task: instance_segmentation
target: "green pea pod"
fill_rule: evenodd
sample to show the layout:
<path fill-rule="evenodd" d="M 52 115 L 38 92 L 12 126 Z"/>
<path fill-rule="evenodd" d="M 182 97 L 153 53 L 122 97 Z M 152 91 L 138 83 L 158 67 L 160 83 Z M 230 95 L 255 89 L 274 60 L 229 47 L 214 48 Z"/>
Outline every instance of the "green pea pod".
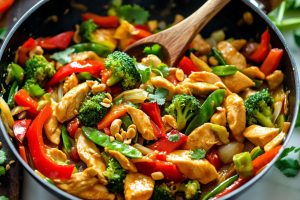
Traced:
<path fill-rule="evenodd" d="M 9 93 L 8 97 L 8 101 L 7 101 L 10 108 L 12 108 L 14 105 L 14 97 L 16 93 L 17 93 L 19 89 L 18 82 L 16 81 L 15 80 L 11 87 Z"/>
<path fill-rule="evenodd" d="M 122 122 L 122 128 L 125 130 L 127 130 L 130 125 L 133 124 L 133 123 L 129 115 L 126 114 L 126 115 L 121 118 Z"/>
<path fill-rule="evenodd" d="M 212 52 L 215 58 L 218 60 L 219 64 L 224 65 L 226 65 L 226 63 L 223 57 L 221 52 L 219 51 L 214 47 L 212 48 Z"/>
<path fill-rule="evenodd" d="M 88 127 L 83 126 L 82 129 L 85 136 L 96 144 L 102 147 L 107 148 L 110 150 L 114 150 L 117 151 L 130 158 L 140 158 L 142 157 L 142 153 L 140 151 L 133 147 L 129 145 L 123 143 L 119 141 L 110 141 L 110 138 L 102 132 L 96 129 Z"/>
<path fill-rule="evenodd" d="M 70 138 L 67 132 L 66 125 L 62 125 L 62 129 L 61 130 L 62 134 L 62 138 L 63 146 L 64 150 L 69 153 L 71 151 L 72 145 Z"/>
<path fill-rule="evenodd" d="M 206 194 L 202 199 L 203 200 L 207 200 L 223 191 L 235 181 L 240 177 L 237 175 L 235 175 L 227 179 L 218 185 L 211 191 Z"/>
<path fill-rule="evenodd" d="M 232 65 L 220 65 L 222 66 L 217 66 L 212 68 L 212 72 L 217 75 L 221 77 L 233 75 L 238 71 L 238 68 L 236 66 Z"/>
<path fill-rule="evenodd" d="M 95 43 L 79 43 L 81 44 L 77 44 L 70 47 L 71 48 L 75 49 L 75 51 L 76 53 L 86 51 L 92 51 L 96 53 L 98 55 L 102 57 L 106 57 L 108 54 L 112 53 L 112 52 L 109 47 L 106 46 L 101 44 Z"/>
<path fill-rule="evenodd" d="M 218 89 L 211 93 L 205 101 L 201 106 L 199 112 L 190 123 L 187 128 L 185 132 L 186 135 L 190 134 L 194 129 L 200 126 L 209 120 L 214 113 L 217 107 L 219 107 L 222 103 L 224 99 L 226 92 L 226 90 L 224 89 Z"/>

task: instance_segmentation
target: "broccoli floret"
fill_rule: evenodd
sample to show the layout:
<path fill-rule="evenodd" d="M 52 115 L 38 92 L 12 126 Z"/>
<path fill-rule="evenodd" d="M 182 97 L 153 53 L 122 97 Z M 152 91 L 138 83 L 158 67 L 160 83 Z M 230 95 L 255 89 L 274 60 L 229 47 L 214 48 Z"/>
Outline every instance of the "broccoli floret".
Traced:
<path fill-rule="evenodd" d="M 107 108 L 102 105 L 101 104 L 104 99 L 105 97 L 106 99 L 106 94 L 104 93 L 100 93 L 96 95 L 95 95 L 90 98 L 86 99 L 81 106 L 79 111 L 78 118 L 81 123 L 86 126 L 93 126 L 97 124 L 106 114 L 108 112 L 108 108 Z"/>
<path fill-rule="evenodd" d="M 177 130 L 181 130 L 185 128 L 188 121 L 190 119 L 199 111 L 201 105 L 199 100 L 193 96 L 184 94 L 180 94 L 174 96 L 171 103 L 166 109 L 167 113 L 168 113 L 176 118 L 177 124 Z"/>
<path fill-rule="evenodd" d="M 27 79 L 23 87 L 29 94 L 29 95 L 35 97 L 39 97 L 46 93 L 45 92 L 43 88 L 42 89 L 40 85 L 39 85 L 35 79 L 31 78 L 32 79 Z"/>
<path fill-rule="evenodd" d="M 155 185 L 154 192 L 153 190 L 152 200 L 173 200 L 175 199 L 171 190 L 165 183 L 163 183 L 159 185 Z"/>
<path fill-rule="evenodd" d="M 56 71 L 53 64 L 47 61 L 47 60 L 44 56 L 40 55 L 36 55 L 31 58 L 32 59 L 27 60 L 25 70 L 26 80 L 31 78 L 35 80 L 39 85 L 43 85 L 45 81 L 53 76 L 56 72 Z"/>
<path fill-rule="evenodd" d="M 247 113 L 247 123 L 248 125 L 255 124 L 259 124 L 263 126 L 270 127 L 274 127 L 274 125 L 272 121 L 272 104 L 274 101 L 273 97 L 272 97 L 267 89 L 262 89 L 264 90 L 259 91 L 252 95 L 248 97 L 245 101 L 245 105 Z"/>
<path fill-rule="evenodd" d="M 107 178 L 108 182 L 107 188 L 108 188 L 110 192 L 119 193 L 123 193 L 124 191 L 124 183 L 123 183 L 126 176 L 126 170 L 123 169 L 117 160 L 108 155 L 108 154 L 104 152 L 101 154 L 106 164 L 107 168 L 106 171 L 103 172 L 103 175 Z"/>
<path fill-rule="evenodd" d="M 200 195 L 200 185 L 198 181 L 196 180 L 190 180 L 185 184 L 183 186 L 183 191 L 185 195 L 185 199 L 190 200 L 198 200 Z"/>
<path fill-rule="evenodd" d="M 136 84 L 140 81 L 140 77 L 138 72 L 135 66 L 135 60 L 126 54 L 126 53 L 118 51 L 116 51 L 110 54 L 109 54 L 105 62 L 105 64 L 106 68 L 112 71 L 112 74 L 107 81 L 107 85 L 110 86 L 114 85 L 119 82 L 121 83 L 123 89 L 126 90 L 135 88 Z"/>
<path fill-rule="evenodd" d="M 98 27 L 92 20 L 88 20 L 88 21 L 83 22 L 80 27 L 80 33 L 85 41 L 92 41 L 93 33 Z"/>

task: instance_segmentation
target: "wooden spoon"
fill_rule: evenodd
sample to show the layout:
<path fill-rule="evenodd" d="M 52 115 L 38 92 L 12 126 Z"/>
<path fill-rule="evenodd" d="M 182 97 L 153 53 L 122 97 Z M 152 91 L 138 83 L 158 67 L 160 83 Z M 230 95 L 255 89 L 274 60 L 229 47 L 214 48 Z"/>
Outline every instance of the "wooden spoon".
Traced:
<path fill-rule="evenodd" d="M 159 44 L 163 47 L 164 55 L 164 62 L 171 67 L 175 67 L 184 53 L 188 45 L 193 39 L 204 27 L 222 8 L 230 2 L 230 0 L 209 0 L 189 17 L 179 23 L 175 25 L 170 28 L 145 38 L 139 40 L 125 49 L 125 52 L 132 56 L 134 56 L 138 59 L 140 59 L 144 56 L 143 53 L 143 48 L 150 45 L 155 43 Z"/>

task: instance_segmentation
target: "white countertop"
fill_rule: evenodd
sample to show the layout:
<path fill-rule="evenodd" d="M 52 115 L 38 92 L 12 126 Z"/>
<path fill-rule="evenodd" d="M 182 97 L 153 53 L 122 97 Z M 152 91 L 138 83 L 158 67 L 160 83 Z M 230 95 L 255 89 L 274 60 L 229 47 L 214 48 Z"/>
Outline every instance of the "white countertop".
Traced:
<path fill-rule="evenodd" d="M 259 200 L 263 199 L 282 200 L 295 200 L 300 199 L 300 174 L 294 178 L 288 178 L 281 174 L 281 172 L 277 168 L 274 167 L 260 180 L 253 186 L 236 199 L 239 200 Z M 24 171 L 24 179 L 23 188 L 22 199 L 27 200 L 58 200 L 58 198 L 54 196 L 39 185 Z M 284 35 L 295 58 L 297 65 L 300 66 L 300 56 L 299 52 L 300 48 L 295 45 L 291 32 L 286 32 Z M 300 128 L 296 128 L 289 142 L 288 146 L 300 146 Z M 300 71 L 299 67 L 297 71 Z"/>

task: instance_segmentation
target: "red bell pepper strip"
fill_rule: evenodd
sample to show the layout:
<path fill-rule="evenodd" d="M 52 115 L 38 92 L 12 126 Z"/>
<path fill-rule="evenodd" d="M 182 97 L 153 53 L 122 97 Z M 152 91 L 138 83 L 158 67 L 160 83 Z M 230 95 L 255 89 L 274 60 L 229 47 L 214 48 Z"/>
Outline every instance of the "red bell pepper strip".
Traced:
<path fill-rule="evenodd" d="M 139 172 L 146 175 L 151 176 L 152 173 L 155 172 L 162 172 L 164 175 L 164 179 L 168 181 L 180 182 L 184 180 L 185 178 L 177 168 L 176 165 L 170 162 L 155 160 L 157 161 L 153 161 L 147 162 L 148 161 L 142 162 L 138 162 L 134 163 Z"/>
<path fill-rule="evenodd" d="M 206 154 L 206 158 L 217 170 L 221 168 L 222 164 L 222 161 L 221 161 L 217 152 L 217 150 L 213 149 L 215 150 L 213 150 Z"/>
<path fill-rule="evenodd" d="M 178 67 L 182 69 L 186 75 L 190 75 L 193 72 L 199 71 L 199 69 L 197 67 L 188 57 L 184 56 L 180 61 L 178 65 Z"/>
<path fill-rule="evenodd" d="M 27 155 L 26 154 L 26 150 L 24 146 L 23 145 L 19 145 L 19 153 L 23 160 L 28 164 Z"/>
<path fill-rule="evenodd" d="M 111 123 L 116 119 L 118 119 L 126 114 L 127 111 L 126 106 L 125 104 L 121 104 L 119 105 L 113 105 L 111 109 L 110 110 L 101 121 L 97 124 L 97 128 L 100 130 L 104 130 L 102 129 L 106 128 L 110 127 Z"/>
<path fill-rule="evenodd" d="M 159 129 L 160 133 L 157 135 L 155 136 L 159 138 L 165 136 L 166 132 L 164 128 L 163 122 L 162 121 L 160 109 L 157 103 L 149 102 L 151 103 L 143 103 L 141 106 L 141 110 L 145 112 L 150 118 L 157 126 Z"/>
<path fill-rule="evenodd" d="M 99 77 L 102 70 L 106 69 L 105 68 L 102 62 L 91 60 L 86 60 L 88 61 L 83 60 L 81 61 L 75 61 L 68 64 L 60 68 L 54 75 L 51 79 L 46 85 L 46 88 L 48 88 L 58 83 L 68 76 L 74 73 L 85 72 L 89 72 L 92 76 L 97 77 Z"/>
<path fill-rule="evenodd" d="M 262 33 L 261 38 L 260 44 L 259 45 L 257 49 L 249 56 L 249 60 L 253 61 L 254 62 L 259 63 L 263 61 L 266 57 L 268 54 L 270 50 L 270 34 L 268 28 L 266 31 Z"/>
<path fill-rule="evenodd" d="M 14 2 L 14 0 L 0 0 L 0 14 L 4 13 L 4 12 L 10 8 Z"/>
<path fill-rule="evenodd" d="M 35 168 L 43 174 L 49 178 L 54 179 L 69 179 L 73 173 L 74 167 L 73 165 L 59 165 L 56 163 L 47 155 L 42 133 L 45 122 L 50 118 L 52 114 L 52 110 L 50 105 L 46 105 L 41 111 L 38 116 L 34 119 L 26 134 L 28 142 L 30 153 L 32 157 Z"/>
<path fill-rule="evenodd" d="M 52 50 L 54 49 L 58 49 L 63 50 L 67 48 L 70 44 L 73 38 L 74 34 L 74 32 L 72 31 L 67 31 L 69 32 L 64 32 L 52 37 L 43 38 L 39 38 L 36 40 L 39 46 L 40 46 L 44 49 Z"/>
<path fill-rule="evenodd" d="M 167 134 L 167 136 L 161 138 L 157 141 L 148 147 L 153 150 L 157 150 L 163 152 L 170 153 L 178 149 L 185 144 L 188 138 L 189 137 L 185 135 L 176 130 L 172 130 L 171 132 Z M 178 137 L 175 141 L 171 141 L 169 138 L 173 136 L 173 138 L 176 134 Z"/>
<path fill-rule="evenodd" d="M 67 125 L 67 130 L 70 136 L 70 137 L 74 138 L 75 137 L 75 133 L 76 133 L 79 127 L 79 123 L 80 125 L 78 118 L 74 118 L 74 119 L 70 121 Z"/>
<path fill-rule="evenodd" d="M 31 120 L 29 119 L 25 119 L 21 120 L 18 120 L 14 122 L 13 128 L 13 132 L 15 136 L 19 141 L 21 143 L 22 143 L 26 134 L 28 128 L 31 122 Z"/>
<path fill-rule="evenodd" d="M 263 73 L 267 76 L 273 72 L 277 69 L 279 65 L 283 54 L 283 50 L 281 49 L 275 48 L 271 49 L 271 50 L 261 66 L 260 69 Z"/>
<path fill-rule="evenodd" d="M 37 42 L 32 38 L 29 38 L 19 49 L 17 53 L 18 54 L 17 59 L 18 64 L 23 65 L 25 65 L 26 62 L 29 57 L 29 52 L 37 46 Z"/>
<path fill-rule="evenodd" d="M 91 20 L 96 24 L 100 26 L 102 28 L 116 28 L 119 24 L 119 20 L 117 16 L 100 16 L 96 14 L 87 12 L 87 13 L 82 14 L 82 17 L 84 21 Z"/>
<path fill-rule="evenodd" d="M 138 33 L 134 35 L 133 36 L 134 39 L 138 40 L 149 36 L 153 34 L 152 33 L 138 26 L 135 26 L 135 27 L 138 31 Z"/>
<path fill-rule="evenodd" d="M 28 112 L 34 115 L 36 115 L 40 112 L 37 110 L 38 106 L 38 102 L 31 98 L 29 94 L 28 94 L 26 90 L 22 89 L 15 94 L 14 99 L 17 105 L 30 108 L 29 109 Z"/>

